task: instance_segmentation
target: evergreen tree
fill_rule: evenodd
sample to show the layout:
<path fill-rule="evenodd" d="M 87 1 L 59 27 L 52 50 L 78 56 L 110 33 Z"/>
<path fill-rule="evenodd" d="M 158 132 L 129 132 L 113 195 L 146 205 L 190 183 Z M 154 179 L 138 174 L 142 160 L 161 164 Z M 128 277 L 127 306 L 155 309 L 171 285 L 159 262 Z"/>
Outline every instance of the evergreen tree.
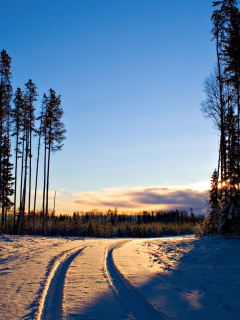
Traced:
<path fill-rule="evenodd" d="M 221 181 L 226 180 L 226 154 L 225 131 L 225 123 L 224 118 L 225 116 L 226 102 L 224 98 L 224 79 L 222 71 L 222 57 L 221 53 L 222 45 L 221 38 L 223 38 L 224 28 L 224 19 L 219 11 L 214 11 L 211 19 L 213 23 L 212 33 L 216 42 L 217 67 L 215 71 L 215 75 L 217 83 L 217 87 L 219 103 L 219 113 L 220 111 L 219 118 L 220 140 L 220 157 L 219 161 L 221 162 Z"/>
<path fill-rule="evenodd" d="M 211 210 L 205 220 L 203 234 L 208 234 L 219 233 L 223 234 L 230 233 L 240 233 L 240 195 L 239 191 L 240 173 L 240 132 L 239 121 L 240 99 L 239 89 L 240 81 L 240 16 L 237 0 L 222 0 L 213 2 L 213 7 L 217 7 L 212 16 L 213 28 L 212 32 L 216 41 L 217 55 L 218 74 L 216 78 L 218 82 L 218 95 L 220 103 L 215 105 L 215 110 L 209 102 L 209 96 L 207 91 L 207 105 L 205 102 L 203 112 L 208 115 L 212 116 L 217 124 L 220 131 L 219 165 L 221 175 L 218 182 L 218 172 L 214 171 L 212 178 L 212 185 L 210 193 L 210 198 Z"/>
<path fill-rule="evenodd" d="M 13 124 L 12 132 L 12 136 L 16 137 L 15 158 L 15 173 L 14 186 L 15 184 L 14 191 L 14 208 L 13 227 L 13 231 L 15 234 L 16 224 L 16 212 L 17 192 L 17 184 L 18 164 L 18 160 L 20 152 L 20 134 L 22 130 L 22 115 L 24 107 L 24 100 L 22 90 L 19 88 L 17 88 L 14 98 L 14 107 L 12 110 L 12 126 Z"/>
<path fill-rule="evenodd" d="M 240 14 L 239 10 L 237 6 L 238 2 L 235 0 L 222 0 L 220 1 L 214 1 L 213 4 L 214 7 L 220 7 L 219 9 L 214 11 L 213 15 L 217 15 L 221 17 L 221 29 L 220 42 L 222 43 L 221 48 L 221 54 L 223 63 L 225 78 L 225 82 L 230 83 L 235 91 L 235 97 L 237 120 L 237 136 L 238 144 L 240 144 L 240 135 L 239 137 L 240 129 L 239 123 L 240 117 L 240 93 L 239 89 L 240 83 L 240 23 Z M 240 154 L 240 149 L 238 152 L 238 172 L 239 170 Z M 239 178 L 239 172 L 238 173 Z M 239 180 L 238 183 L 239 186 Z"/>
<path fill-rule="evenodd" d="M 0 57 L 0 186 L 4 187 L 7 182 L 8 178 L 6 175 L 10 174 L 9 168 L 5 168 L 5 164 L 10 165 L 9 158 L 11 145 L 10 147 L 10 121 L 11 105 L 10 107 L 12 96 L 12 88 L 10 80 L 11 76 L 11 71 L 10 73 L 11 65 L 11 59 L 7 53 L 6 50 L 2 50 Z M 5 216 L 6 213 L 4 209 L 2 212 L 2 226 L 4 226 L 4 221 L 6 221 Z M 8 160 L 5 159 L 6 153 L 6 148 L 10 148 L 7 153 Z M 4 191 L 1 189 L 3 201 L 4 201 L 4 194 L 3 196 Z M 5 206 L 2 201 L 2 209 L 5 208 Z"/>
<path fill-rule="evenodd" d="M 35 223 L 36 205 L 37 192 L 38 180 L 39 161 L 40 156 L 41 138 L 42 138 L 43 132 L 44 131 L 43 124 L 44 111 L 46 108 L 47 98 L 45 93 L 43 97 L 42 110 L 40 115 L 41 116 L 37 119 L 40 120 L 40 125 L 38 131 L 37 129 L 38 141 L 38 147 L 37 156 L 36 171 L 35 186 L 34 201 L 33 220 L 33 233 L 35 230 Z"/>
<path fill-rule="evenodd" d="M 21 168 L 20 189 L 20 198 L 19 213 L 18 230 L 18 234 L 23 234 L 24 228 L 24 221 L 25 207 L 26 191 L 26 187 L 24 187 L 24 186 L 26 182 L 25 175 L 26 177 L 27 169 L 26 162 L 28 158 L 27 155 L 28 155 L 27 148 L 27 138 L 28 118 L 27 105 L 24 97 L 23 103 L 22 116 L 22 125 L 21 136 L 20 138 L 22 142 L 21 161 Z"/>
<path fill-rule="evenodd" d="M 26 155 L 26 159 L 29 157 L 29 181 L 28 185 L 29 189 L 28 196 L 28 230 L 30 226 L 30 219 L 31 199 L 31 185 L 32 163 L 32 137 L 33 133 L 35 130 L 35 116 L 34 112 L 35 112 L 34 102 L 37 101 L 37 88 L 35 84 L 33 83 L 31 79 L 24 85 L 26 86 L 25 99 L 27 110 L 27 140 Z M 27 161 L 26 161 L 26 165 L 25 170 L 27 169 Z M 26 173 L 25 178 L 27 175 Z"/>
<path fill-rule="evenodd" d="M 49 89 L 49 96 L 47 99 L 45 114 L 44 119 L 44 131 L 45 149 L 44 172 L 45 179 L 44 180 L 44 184 L 43 199 L 45 199 L 45 189 L 46 191 L 46 206 L 45 217 L 43 214 L 43 222 L 48 214 L 48 200 L 49 192 L 50 170 L 50 164 L 51 154 L 62 149 L 66 131 L 64 125 L 62 121 L 63 111 L 61 105 L 61 96 L 56 96 L 55 90 Z M 45 223 L 43 223 L 43 230 L 45 227 Z M 44 207 L 44 200 L 43 202 L 43 209 Z M 47 152 L 47 157 L 45 156 Z M 44 186 L 46 182 L 46 187 Z"/>
<path fill-rule="evenodd" d="M 226 116 L 226 140 L 227 162 L 227 176 L 231 186 L 230 187 L 233 185 L 237 185 L 238 183 L 237 179 L 238 165 L 238 141 L 237 120 L 237 115 L 235 114 L 233 106 L 228 107 L 228 112 Z"/>
<path fill-rule="evenodd" d="M 13 165 L 9 162 L 10 156 L 10 142 L 6 135 L 3 137 L 2 150 L 2 157 L 1 161 L 2 167 L 2 172 L 0 190 L 1 190 L 0 195 L 0 201 L 2 209 L 2 225 L 4 232 L 7 232 L 7 212 L 13 204 L 10 198 L 10 196 L 12 196 L 14 192 L 13 186 L 13 182 L 11 182 L 15 179 L 12 177 L 12 171 Z"/>
<path fill-rule="evenodd" d="M 212 209 L 216 208 L 218 206 L 219 202 L 219 197 L 218 180 L 218 173 L 216 169 L 215 169 L 212 175 L 211 181 L 210 198 L 209 202 L 211 206 Z"/>

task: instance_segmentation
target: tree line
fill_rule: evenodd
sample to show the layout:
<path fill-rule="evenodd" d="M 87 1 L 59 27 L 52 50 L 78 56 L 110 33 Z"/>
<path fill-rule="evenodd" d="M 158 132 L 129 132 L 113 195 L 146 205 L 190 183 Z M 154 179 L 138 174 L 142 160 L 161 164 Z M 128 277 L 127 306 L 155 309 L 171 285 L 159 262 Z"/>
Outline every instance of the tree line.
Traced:
<path fill-rule="evenodd" d="M 112 237 L 157 237 L 169 235 L 173 235 L 194 234 L 197 224 L 201 223 L 203 219 L 202 217 L 196 217 L 192 211 L 189 215 L 186 211 L 178 210 L 151 212 L 144 211 L 130 214 L 122 213 L 118 213 L 116 207 L 114 211 L 110 209 L 106 212 L 95 210 L 84 212 L 75 212 L 71 215 L 67 214 L 61 214 L 57 215 L 53 212 L 46 216 L 45 233 L 46 236 L 69 236 L 92 237 L 99 237 L 103 238 Z M 36 216 L 35 235 L 43 235 L 41 224 L 41 212 L 36 212 Z M 8 223 L 10 227 L 13 222 L 13 216 L 10 216 Z"/>
<path fill-rule="evenodd" d="M 50 89 L 48 95 L 44 93 L 41 105 L 41 111 L 36 116 L 36 104 L 38 95 L 36 86 L 31 79 L 25 85 L 24 90 L 18 87 L 14 93 L 11 83 L 11 58 L 5 50 L 2 50 L 0 56 L 0 193 L 1 215 L 1 232 L 12 232 L 16 234 L 22 234 L 31 230 L 34 234 L 36 225 L 36 208 L 39 168 L 40 156 L 41 149 L 43 149 L 43 163 L 44 163 L 41 219 L 41 226 L 43 233 L 46 228 L 46 220 L 49 213 L 49 198 L 50 166 L 51 154 L 62 149 L 66 131 L 62 121 L 63 111 L 61 104 L 61 96 L 56 94 L 54 90 Z M 34 195 L 32 195 L 33 166 L 32 162 L 33 152 L 33 140 L 37 138 L 37 152 L 34 191 Z M 12 230 L 7 230 L 7 221 L 9 218 L 8 212 L 12 207 L 13 213 Z"/>
<path fill-rule="evenodd" d="M 205 220 L 203 228 L 203 234 L 212 234 L 217 233 L 221 234 L 232 233 L 236 233 L 240 234 L 240 132 L 240 13 L 237 0 L 221 0 L 219 1 L 213 1 L 213 13 L 211 18 L 212 24 L 212 33 L 215 44 L 216 52 L 216 65 L 214 69 L 206 79 L 204 83 L 204 89 L 206 96 L 205 100 L 201 104 L 201 109 L 205 116 L 212 119 L 219 133 L 219 149 L 218 164 L 212 175 L 211 182 L 210 198 L 209 201 L 211 209 Z"/>

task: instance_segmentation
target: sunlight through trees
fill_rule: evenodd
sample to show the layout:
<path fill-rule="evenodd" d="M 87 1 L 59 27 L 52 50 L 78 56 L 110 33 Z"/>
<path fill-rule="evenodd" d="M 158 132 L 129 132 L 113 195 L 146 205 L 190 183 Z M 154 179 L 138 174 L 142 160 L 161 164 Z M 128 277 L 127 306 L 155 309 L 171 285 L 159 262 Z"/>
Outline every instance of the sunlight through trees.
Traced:
<path fill-rule="evenodd" d="M 220 136 L 219 150 L 218 169 L 213 171 L 210 198 L 211 211 L 205 220 L 203 234 L 222 233 L 220 234 L 233 233 L 239 233 L 240 227 L 240 190 L 239 192 L 240 181 L 240 86 L 240 14 L 237 0 L 222 0 L 213 2 L 214 11 L 211 18 L 213 25 L 212 32 L 216 47 L 217 65 L 213 72 L 206 79 L 204 83 L 204 90 L 206 94 L 206 98 L 201 104 L 201 109 L 205 116 L 211 118 L 216 126 Z"/>

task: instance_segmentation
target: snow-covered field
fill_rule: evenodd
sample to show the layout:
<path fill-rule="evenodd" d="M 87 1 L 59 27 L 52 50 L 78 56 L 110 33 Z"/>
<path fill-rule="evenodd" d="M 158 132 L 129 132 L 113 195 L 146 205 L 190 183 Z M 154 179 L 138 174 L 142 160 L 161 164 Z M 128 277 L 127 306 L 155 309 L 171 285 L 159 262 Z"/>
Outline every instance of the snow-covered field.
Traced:
<path fill-rule="evenodd" d="M 213 319 L 240 320 L 240 241 L 221 237 L 211 237 L 199 239 L 190 236 L 147 239 L 89 239 L 0 236 L 0 320 L 15 319 L 117 319 L 169 319 L 184 320 Z"/>

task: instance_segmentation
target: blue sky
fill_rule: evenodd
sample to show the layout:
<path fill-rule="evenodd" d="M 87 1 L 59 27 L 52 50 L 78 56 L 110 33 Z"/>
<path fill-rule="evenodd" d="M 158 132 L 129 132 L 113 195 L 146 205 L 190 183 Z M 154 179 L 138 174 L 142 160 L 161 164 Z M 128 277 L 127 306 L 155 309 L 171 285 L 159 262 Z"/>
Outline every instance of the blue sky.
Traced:
<path fill-rule="evenodd" d="M 1 3 L 0 22 L 0 50 L 5 49 L 12 58 L 12 83 L 15 90 L 18 86 L 22 87 L 30 78 L 38 85 L 39 101 L 35 106 L 39 108 L 43 93 L 51 88 L 62 96 L 62 104 L 65 114 L 63 119 L 67 130 L 67 138 L 63 150 L 52 157 L 50 189 L 59 193 L 58 210 L 67 211 L 111 207 L 111 203 L 98 200 L 103 196 L 111 198 L 114 189 L 114 195 L 119 197 L 120 201 L 112 200 L 112 207 L 116 202 L 121 209 L 121 195 L 126 191 L 132 194 L 134 190 L 142 190 L 143 195 L 154 187 L 166 187 L 181 190 L 187 187 L 195 189 L 209 179 L 217 164 L 218 152 L 218 137 L 210 122 L 204 119 L 200 111 L 200 103 L 204 96 L 201 84 L 215 64 L 215 48 L 211 38 L 211 21 L 212 8 L 210 0 L 105 0 L 31 1 L 27 0 L 11 1 Z M 157 206 L 164 202 L 161 197 L 156 199 L 156 203 L 149 202 L 129 204 L 129 209 Z M 192 204 L 188 196 L 183 206 L 189 208 Z M 92 201 L 87 202 L 90 193 Z M 196 205 L 197 211 L 202 205 Z"/>

